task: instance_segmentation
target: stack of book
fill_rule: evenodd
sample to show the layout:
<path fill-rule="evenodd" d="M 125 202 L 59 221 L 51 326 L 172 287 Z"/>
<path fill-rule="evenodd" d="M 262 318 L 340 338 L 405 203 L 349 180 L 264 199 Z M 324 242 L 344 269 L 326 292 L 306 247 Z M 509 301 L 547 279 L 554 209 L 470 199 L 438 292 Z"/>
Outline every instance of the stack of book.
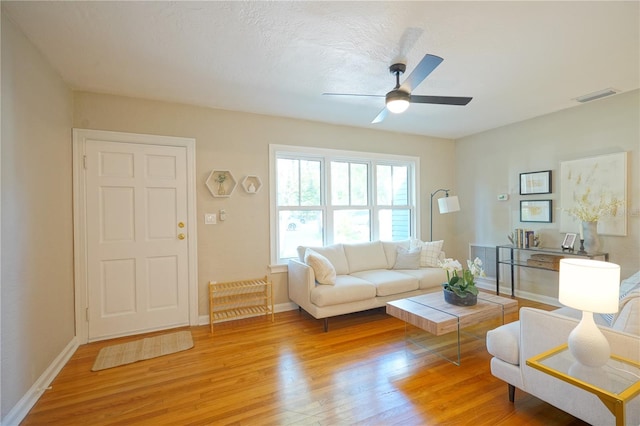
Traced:
<path fill-rule="evenodd" d="M 515 247 L 520 248 L 531 248 L 535 247 L 535 233 L 534 231 L 521 228 L 516 228 L 509 238 L 511 242 Z"/>

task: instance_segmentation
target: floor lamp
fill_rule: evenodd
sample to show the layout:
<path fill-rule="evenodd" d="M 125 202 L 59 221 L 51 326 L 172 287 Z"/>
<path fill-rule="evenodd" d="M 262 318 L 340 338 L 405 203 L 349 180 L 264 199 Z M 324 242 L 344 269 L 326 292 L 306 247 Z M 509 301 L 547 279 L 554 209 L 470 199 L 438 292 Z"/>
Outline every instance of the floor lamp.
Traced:
<path fill-rule="evenodd" d="M 449 197 L 449 189 L 439 189 L 432 193 L 431 192 L 430 208 L 431 206 L 430 225 L 430 241 L 433 241 L 433 200 L 435 195 L 440 192 L 445 192 L 445 197 L 438 199 L 438 203 L 439 209 L 440 214 L 455 212 L 459 211 L 460 209 L 459 201 L 457 196 L 453 196 Z"/>

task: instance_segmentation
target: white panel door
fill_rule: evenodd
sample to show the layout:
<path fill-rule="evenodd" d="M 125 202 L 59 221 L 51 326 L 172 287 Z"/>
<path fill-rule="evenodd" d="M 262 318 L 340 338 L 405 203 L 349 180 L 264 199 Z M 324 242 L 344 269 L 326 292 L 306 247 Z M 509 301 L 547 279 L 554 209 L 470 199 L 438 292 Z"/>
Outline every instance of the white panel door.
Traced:
<path fill-rule="evenodd" d="M 86 211 L 88 334 L 89 341 L 189 324 L 189 311 L 186 148 L 182 147 L 86 140 Z"/>

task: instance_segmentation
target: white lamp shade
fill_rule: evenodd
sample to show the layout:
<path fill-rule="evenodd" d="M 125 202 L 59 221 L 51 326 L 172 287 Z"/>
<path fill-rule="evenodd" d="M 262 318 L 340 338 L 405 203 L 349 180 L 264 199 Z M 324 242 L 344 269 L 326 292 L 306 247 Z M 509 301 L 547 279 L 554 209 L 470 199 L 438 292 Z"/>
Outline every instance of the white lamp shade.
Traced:
<path fill-rule="evenodd" d="M 584 311 L 599 313 L 614 313 L 618 311 L 619 295 L 620 266 L 612 263 L 588 259 L 565 258 L 560 260 L 559 277 L 559 301 L 564 305 Z"/>
<path fill-rule="evenodd" d="M 450 197 L 443 197 L 438 200 L 439 212 L 442 214 L 459 211 L 460 209 L 459 201 L 457 196 L 452 196 Z"/>

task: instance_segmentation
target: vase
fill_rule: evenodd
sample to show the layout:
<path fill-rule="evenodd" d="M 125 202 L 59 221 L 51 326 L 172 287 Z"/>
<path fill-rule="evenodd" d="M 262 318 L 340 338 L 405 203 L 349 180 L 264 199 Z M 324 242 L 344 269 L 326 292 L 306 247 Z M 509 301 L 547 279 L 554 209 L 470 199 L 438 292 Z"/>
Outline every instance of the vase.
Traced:
<path fill-rule="evenodd" d="M 597 233 L 597 221 L 588 222 L 582 221 L 582 233 L 584 241 L 584 246 L 586 251 L 592 253 L 599 252 L 601 248 L 601 244 L 600 239 Z"/>
<path fill-rule="evenodd" d="M 218 185 L 218 195 L 226 195 L 226 190 L 225 192 L 224 184 L 223 182 L 219 182 Z"/>
<path fill-rule="evenodd" d="M 445 289 L 443 289 L 444 293 L 444 298 L 446 302 L 458 306 L 471 306 L 476 305 L 477 301 L 477 295 L 470 293 L 465 293 L 465 297 L 461 297 L 453 291 Z"/>

